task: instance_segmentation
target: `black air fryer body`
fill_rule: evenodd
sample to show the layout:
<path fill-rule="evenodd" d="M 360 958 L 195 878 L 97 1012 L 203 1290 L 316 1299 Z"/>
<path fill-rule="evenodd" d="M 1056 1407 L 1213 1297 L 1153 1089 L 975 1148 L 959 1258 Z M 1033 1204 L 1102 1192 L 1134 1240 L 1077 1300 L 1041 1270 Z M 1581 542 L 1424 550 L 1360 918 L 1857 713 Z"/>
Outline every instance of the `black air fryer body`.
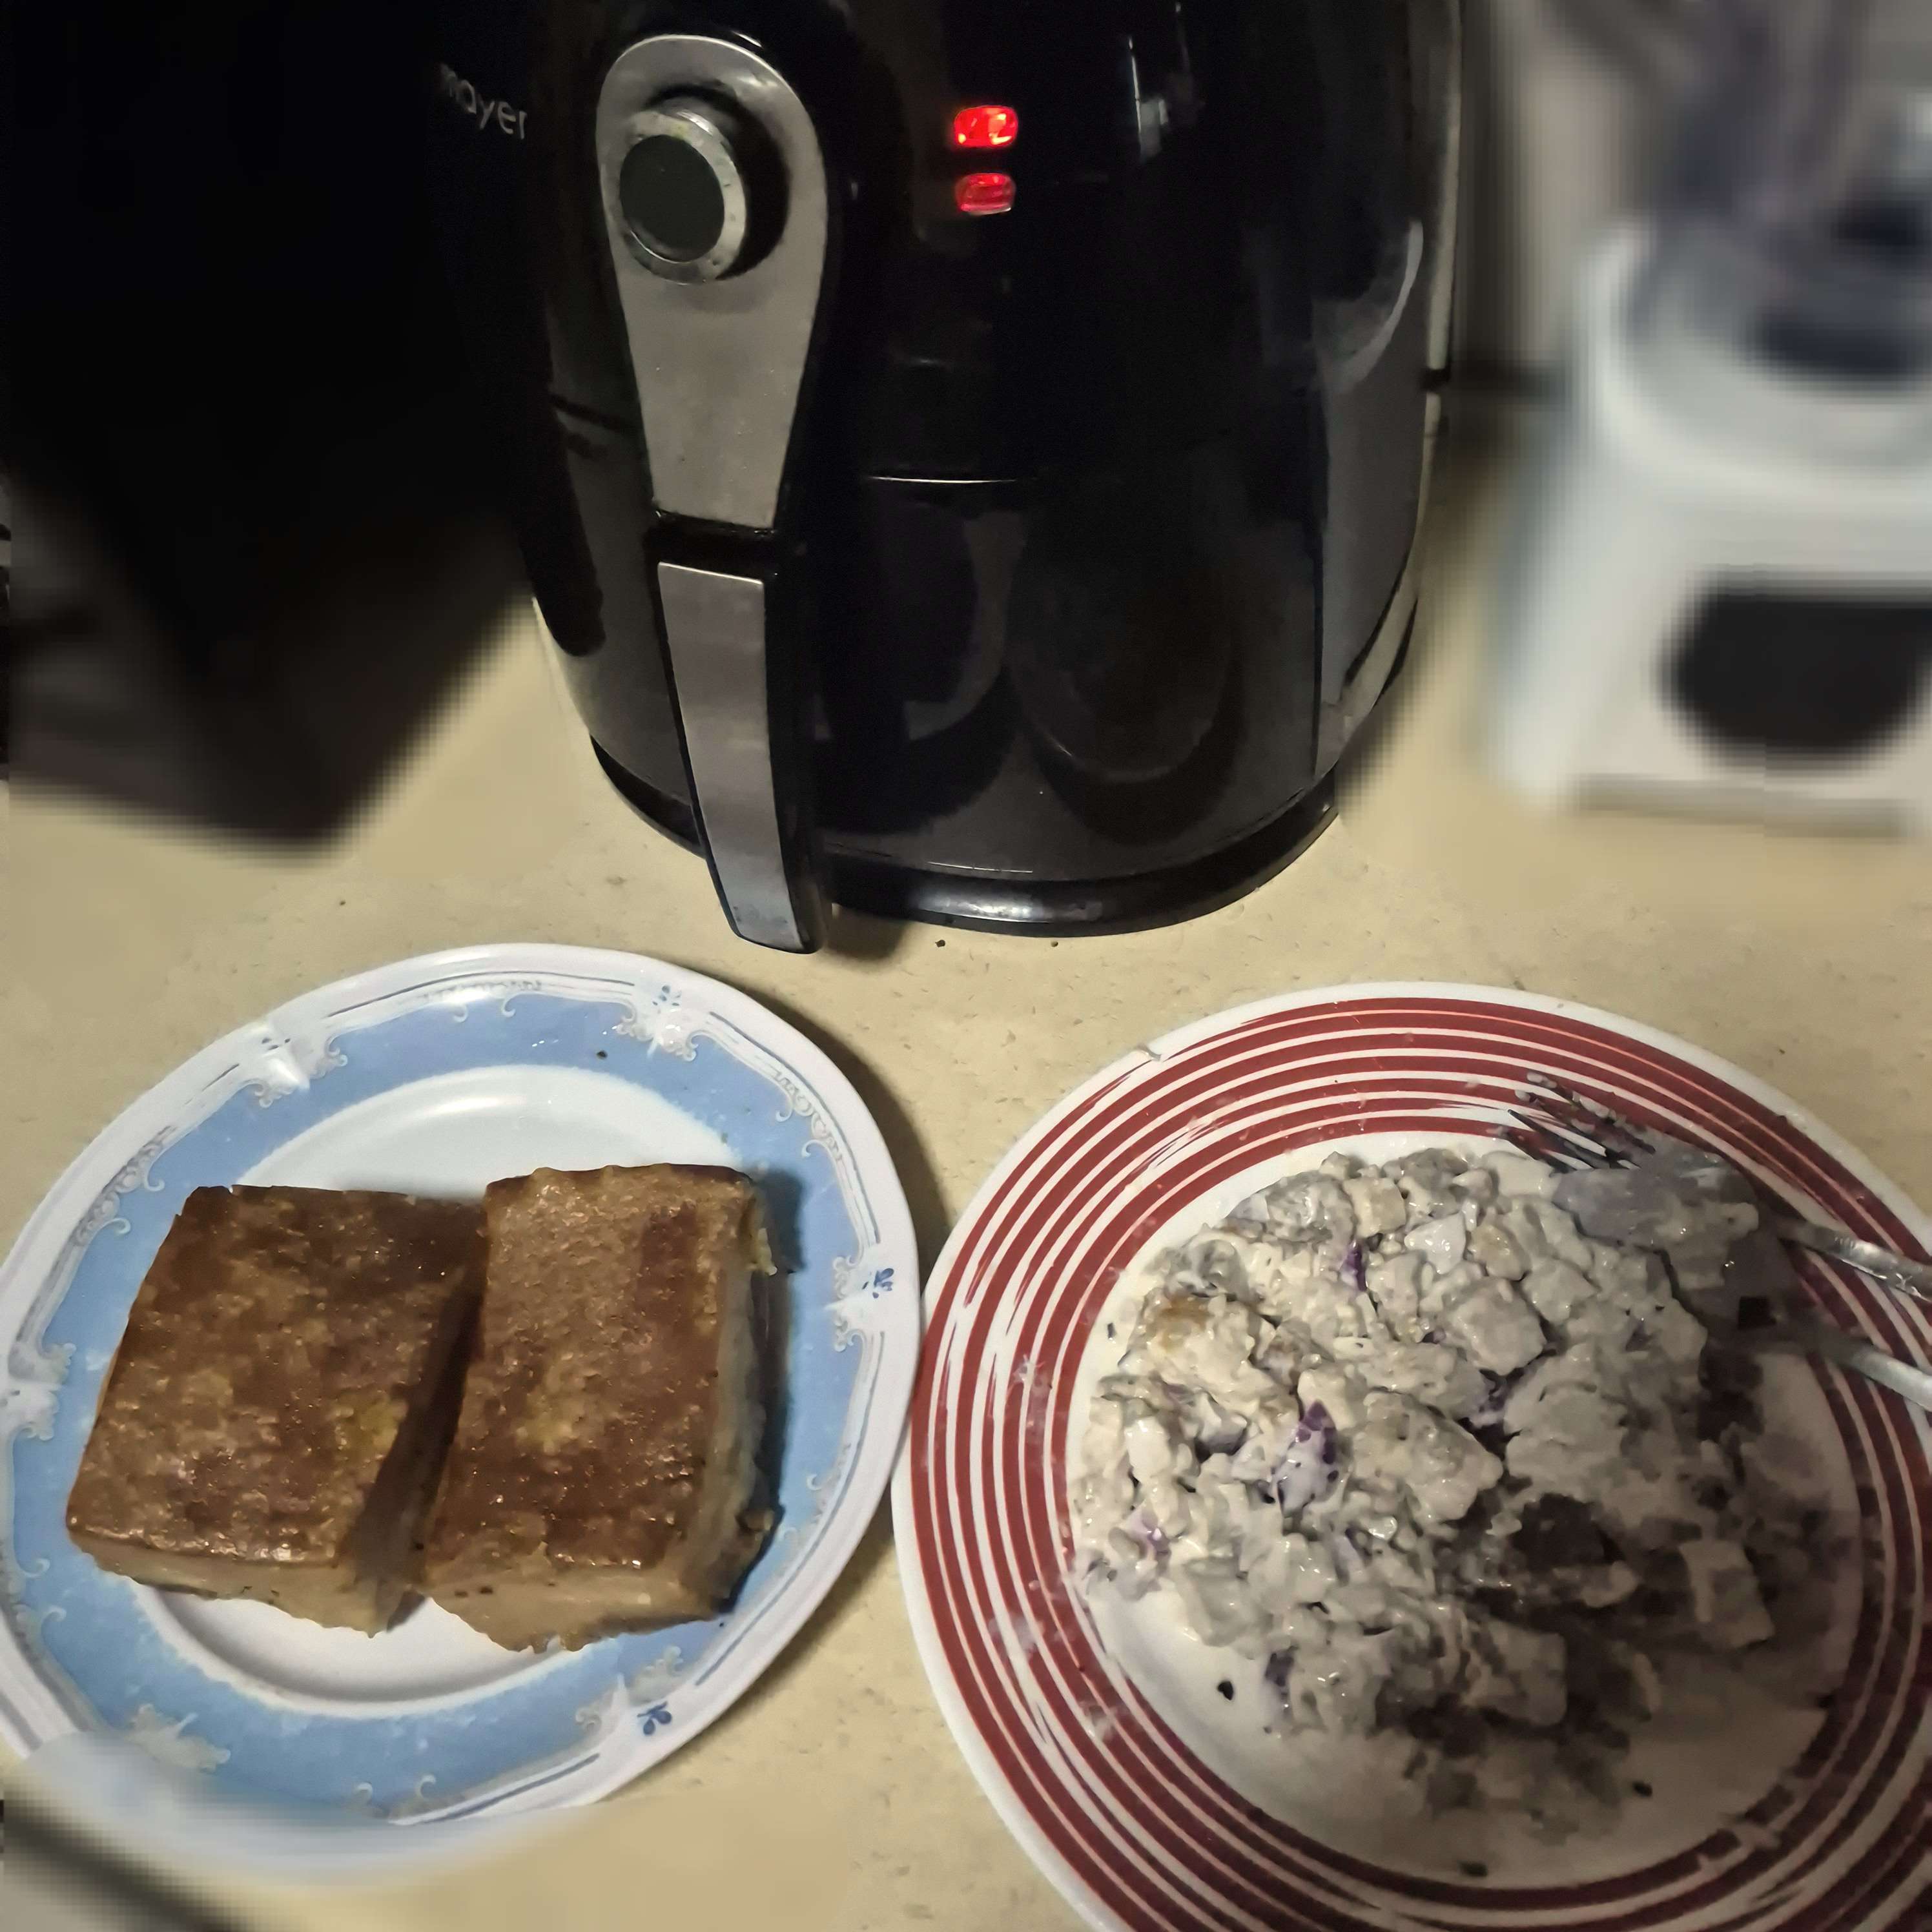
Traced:
<path fill-rule="evenodd" d="M 768 944 L 813 944 L 815 893 L 886 914 L 1052 932 L 1155 922 L 1228 898 L 1291 856 L 1324 820 L 1331 767 L 1394 670 L 1414 607 L 1411 562 L 1444 328 L 1455 103 L 1454 0 L 766 0 L 761 4 L 467 0 L 445 21 L 433 156 L 435 195 L 484 415 L 502 434 L 514 514 L 539 602 L 607 772 L 653 824 L 706 853 L 734 926 Z"/>

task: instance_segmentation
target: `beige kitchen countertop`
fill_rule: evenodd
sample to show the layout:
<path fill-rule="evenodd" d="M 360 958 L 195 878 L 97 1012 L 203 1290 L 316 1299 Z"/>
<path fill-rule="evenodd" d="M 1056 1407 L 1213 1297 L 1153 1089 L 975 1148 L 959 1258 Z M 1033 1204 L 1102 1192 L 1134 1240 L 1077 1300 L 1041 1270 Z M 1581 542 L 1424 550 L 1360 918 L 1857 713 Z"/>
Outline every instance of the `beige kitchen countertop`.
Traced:
<path fill-rule="evenodd" d="M 481 940 L 537 939 L 636 950 L 716 974 L 763 999 L 822 1043 L 874 1109 L 899 1166 L 928 1262 L 988 1168 L 1028 1122 L 1098 1066 L 1181 1021 L 1282 989 L 1405 977 L 1514 986 L 1598 1004 L 1684 1036 L 1778 1085 L 1850 1139 L 1921 1202 L 1932 1201 L 1932 866 L 1925 848 L 1605 816 L 1545 824 L 1499 798 L 1469 766 L 1466 714 L 1497 524 L 1499 470 L 1471 440 L 1439 491 L 1430 547 L 1432 603 L 1378 752 L 1354 776 L 1340 822 L 1294 866 L 1245 901 L 1185 926 L 1128 937 L 1050 943 L 842 919 L 830 950 L 806 958 L 758 951 L 728 935 L 702 866 L 635 820 L 597 773 L 529 618 L 518 616 L 367 820 L 328 851 L 291 860 L 0 788 L 0 1240 L 10 1240 L 64 1166 L 118 1109 L 211 1038 L 308 988 L 387 959 Z M 264 1926 L 371 1932 L 770 1923 L 793 1928 L 1054 1928 L 1075 1919 L 1004 1830 L 950 1741 L 914 1652 L 884 1511 L 830 1598 L 781 1661 L 727 1717 L 646 1779 L 503 1858 L 381 1892 L 228 1894 Z"/>

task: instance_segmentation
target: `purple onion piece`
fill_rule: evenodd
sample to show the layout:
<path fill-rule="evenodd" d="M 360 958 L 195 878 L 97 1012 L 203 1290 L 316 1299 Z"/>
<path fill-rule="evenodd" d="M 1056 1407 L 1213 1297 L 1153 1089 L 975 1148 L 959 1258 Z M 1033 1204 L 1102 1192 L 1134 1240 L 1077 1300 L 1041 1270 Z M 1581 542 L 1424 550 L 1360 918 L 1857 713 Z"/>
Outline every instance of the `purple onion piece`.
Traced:
<path fill-rule="evenodd" d="M 1338 1270 L 1344 1283 L 1354 1292 L 1360 1294 L 1366 1291 L 1364 1259 L 1362 1249 L 1359 1241 L 1352 1240 L 1345 1252 Z"/>
<path fill-rule="evenodd" d="M 1276 1502 L 1286 1516 L 1293 1515 L 1328 1490 L 1337 1478 L 1335 1426 L 1324 1406 L 1318 1401 L 1309 1405 L 1270 1474 L 1270 1482 Z"/>

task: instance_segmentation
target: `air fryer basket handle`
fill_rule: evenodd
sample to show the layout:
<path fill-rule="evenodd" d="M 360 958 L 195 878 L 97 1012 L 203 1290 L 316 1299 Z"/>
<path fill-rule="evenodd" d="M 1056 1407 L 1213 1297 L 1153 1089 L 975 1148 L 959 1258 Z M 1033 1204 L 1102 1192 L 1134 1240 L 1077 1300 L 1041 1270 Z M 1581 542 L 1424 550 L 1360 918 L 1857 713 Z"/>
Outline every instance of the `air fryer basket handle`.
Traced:
<path fill-rule="evenodd" d="M 820 309 L 830 280 L 833 212 L 818 131 L 785 75 L 762 53 L 711 35 L 664 32 L 633 43 L 614 59 L 599 88 L 595 146 L 606 232 L 640 408 L 654 520 L 647 541 L 700 831 L 726 916 L 742 938 L 786 950 L 811 951 L 820 943 L 820 899 L 808 810 L 804 651 L 783 562 L 787 473 L 796 446 Z"/>
<path fill-rule="evenodd" d="M 661 554 L 655 571 L 664 635 L 679 704 L 686 749 L 708 860 L 720 899 L 734 931 L 751 942 L 794 952 L 814 950 L 821 940 L 821 904 L 803 801 L 806 790 L 797 722 L 804 714 L 795 635 L 782 620 L 782 596 L 769 562 L 747 545 L 747 555 L 725 568 L 712 545 L 702 563 Z"/>

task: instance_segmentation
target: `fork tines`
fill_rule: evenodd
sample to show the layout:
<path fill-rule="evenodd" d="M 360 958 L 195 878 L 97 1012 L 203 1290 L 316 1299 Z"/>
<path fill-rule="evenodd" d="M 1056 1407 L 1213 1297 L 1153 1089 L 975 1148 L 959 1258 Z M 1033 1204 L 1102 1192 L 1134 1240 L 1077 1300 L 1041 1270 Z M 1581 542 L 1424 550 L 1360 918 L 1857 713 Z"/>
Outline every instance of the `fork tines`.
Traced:
<path fill-rule="evenodd" d="M 1520 1126 L 1504 1131 L 1502 1138 L 1534 1157 L 1572 1167 L 1580 1165 L 1597 1168 L 1622 1167 L 1655 1149 L 1639 1126 L 1541 1075 L 1531 1076 L 1519 1095 L 1528 1105 L 1508 1109 Z"/>

